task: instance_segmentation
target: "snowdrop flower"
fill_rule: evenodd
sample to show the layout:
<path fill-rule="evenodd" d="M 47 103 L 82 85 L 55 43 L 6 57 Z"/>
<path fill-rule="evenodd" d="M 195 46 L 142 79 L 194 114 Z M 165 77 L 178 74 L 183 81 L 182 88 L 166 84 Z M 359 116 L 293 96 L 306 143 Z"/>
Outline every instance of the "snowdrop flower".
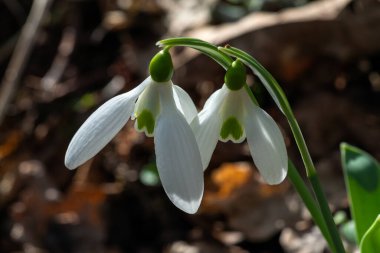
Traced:
<path fill-rule="evenodd" d="M 135 119 L 135 127 L 138 131 L 143 132 L 148 136 L 154 136 L 156 159 L 157 166 L 161 182 L 166 193 L 175 206 L 188 213 L 195 213 L 200 205 L 204 187 L 201 157 L 195 137 L 189 124 L 197 115 L 197 111 L 189 95 L 182 89 L 171 82 L 173 67 L 170 55 L 167 50 L 163 50 L 154 57 L 149 65 L 150 76 L 138 86 L 130 91 L 112 98 L 96 110 L 85 122 L 76 133 L 70 143 L 65 156 L 65 164 L 69 169 L 73 169 L 81 165 L 98 153 L 120 130 L 130 118 Z"/>
<path fill-rule="evenodd" d="M 286 149 L 283 137 L 275 121 L 263 110 L 252 102 L 244 87 L 246 81 L 245 66 L 239 61 L 235 61 L 227 71 L 225 78 L 225 83 L 222 88 L 213 93 L 206 102 L 204 108 L 199 114 L 199 118 L 195 118 L 192 124 L 201 153 L 203 166 L 205 170 L 209 163 L 218 140 L 225 142 L 230 140 L 236 143 L 240 143 L 246 138 L 255 164 L 266 182 L 270 184 L 277 184 L 283 181 L 286 176 L 288 162 Z"/>

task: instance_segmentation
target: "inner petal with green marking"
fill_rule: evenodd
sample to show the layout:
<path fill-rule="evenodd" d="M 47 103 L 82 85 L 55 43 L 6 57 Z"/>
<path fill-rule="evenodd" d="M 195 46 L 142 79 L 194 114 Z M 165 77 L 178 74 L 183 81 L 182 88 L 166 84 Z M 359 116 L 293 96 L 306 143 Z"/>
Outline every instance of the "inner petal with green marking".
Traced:
<path fill-rule="evenodd" d="M 244 137 L 244 129 L 236 117 L 231 116 L 226 119 L 223 123 L 221 128 L 220 135 L 222 141 L 226 141 L 230 140 L 234 142 L 239 142 L 243 141 Z"/>
<path fill-rule="evenodd" d="M 144 109 L 137 117 L 136 121 L 137 125 L 137 130 L 142 131 L 140 132 L 144 131 L 147 136 L 153 136 L 154 129 L 155 123 L 155 119 L 152 113 L 148 110 Z"/>

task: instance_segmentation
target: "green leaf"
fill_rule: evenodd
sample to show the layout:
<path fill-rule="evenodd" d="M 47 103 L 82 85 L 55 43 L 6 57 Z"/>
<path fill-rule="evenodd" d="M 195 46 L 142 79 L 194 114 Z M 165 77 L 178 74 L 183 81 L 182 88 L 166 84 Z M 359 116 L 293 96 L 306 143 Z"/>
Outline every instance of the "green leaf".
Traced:
<path fill-rule="evenodd" d="M 346 185 L 350 201 L 350 205 L 351 213 L 355 222 L 358 242 L 360 242 L 366 232 L 380 212 L 380 165 L 371 155 L 356 147 L 343 143 L 341 147 L 342 162 L 345 178 Z M 378 240 L 380 241 L 380 236 Z"/>
<path fill-rule="evenodd" d="M 379 214 L 370 227 L 364 235 L 360 245 L 360 249 L 361 253 L 376 253 L 380 252 L 380 216 Z"/>

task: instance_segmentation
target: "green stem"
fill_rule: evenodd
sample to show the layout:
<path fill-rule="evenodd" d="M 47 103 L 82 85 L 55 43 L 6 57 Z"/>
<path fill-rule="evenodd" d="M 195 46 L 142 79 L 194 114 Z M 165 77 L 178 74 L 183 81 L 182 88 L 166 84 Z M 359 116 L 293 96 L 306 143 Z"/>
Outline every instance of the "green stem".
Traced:
<path fill-rule="evenodd" d="M 335 223 L 333 217 L 332 217 L 330 209 L 326 200 L 326 197 L 323 191 L 319 180 L 317 174 L 316 174 L 309 176 L 309 181 L 310 181 L 319 204 L 320 209 L 325 219 L 328 228 L 331 233 L 332 239 L 336 248 L 336 252 L 341 253 L 345 253 L 345 250 L 341 239 Z"/>
<path fill-rule="evenodd" d="M 256 60 L 248 54 L 238 49 L 230 47 L 222 48 L 219 47 L 219 50 L 225 53 L 241 60 L 250 67 L 255 74 L 259 77 L 279 108 L 287 118 L 300 153 L 306 170 L 307 176 L 310 182 L 321 211 L 335 246 L 336 252 L 341 253 L 345 252 L 339 233 L 335 224 L 325 196 L 320 185 L 314 164 L 312 160 L 303 136 L 289 103 L 283 91 L 277 82 L 269 72 Z"/>
<path fill-rule="evenodd" d="M 302 180 L 296 176 L 294 176 L 297 171 L 290 168 L 290 180 L 296 179 L 295 187 L 302 199 L 306 199 L 305 203 L 317 225 L 318 225 L 330 246 L 334 252 L 341 253 L 345 252 L 337 229 L 333 220 L 332 215 L 328 207 L 327 201 L 320 186 L 316 171 L 301 131 L 292 111 L 285 94 L 277 82 L 273 77 L 263 66 L 247 53 L 238 49 L 230 47 L 222 48 L 218 48 L 211 44 L 198 39 L 190 38 L 172 38 L 160 41 L 156 44 L 161 47 L 168 46 L 183 46 L 192 48 L 198 50 L 213 59 L 226 69 L 227 69 L 232 62 L 230 55 L 241 60 L 252 69 L 253 72 L 259 77 L 279 108 L 287 118 L 292 131 L 306 169 L 307 176 L 310 181 L 318 203 L 316 203 L 309 193 L 306 193 L 307 189 Z M 247 84 L 245 87 L 253 102 L 258 104 Z M 316 208 L 319 204 L 320 209 Z"/>
<path fill-rule="evenodd" d="M 189 47 L 197 50 L 203 53 L 213 59 L 220 64 L 223 68 L 227 69 L 233 61 L 230 57 L 222 52 L 221 53 L 215 45 L 214 45 L 201 40 L 192 38 L 181 37 L 179 38 L 170 38 L 162 40 L 156 43 L 156 45 L 160 47 L 175 46 L 180 46 Z"/>
<path fill-rule="evenodd" d="M 305 141 L 300 128 L 292 112 L 289 107 L 290 112 L 286 114 L 292 115 L 288 118 L 288 122 L 291 128 L 293 135 L 295 139 L 306 169 L 308 179 L 310 182 L 324 219 L 330 233 L 331 238 L 334 243 L 335 252 L 341 253 L 345 253 L 345 250 L 336 225 L 335 223 L 325 195 L 323 191 L 318 177 L 316 171 L 314 164 L 312 160 Z"/>
<path fill-rule="evenodd" d="M 318 205 L 307 187 L 304 182 L 298 171 L 295 167 L 293 163 L 289 159 L 288 166 L 288 176 L 289 180 L 290 180 L 303 201 L 305 205 L 309 211 L 314 221 L 319 228 L 324 237 L 328 243 L 330 248 L 335 252 L 335 245 L 331 237 L 329 230 L 322 214 L 320 210 Z"/>
<path fill-rule="evenodd" d="M 216 46 L 207 42 L 198 39 L 192 38 L 181 37 L 177 38 L 170 38 L 162 40 L 156 43 L 159 47 L 170 48 L 176 46 L 180 46 L 192 48 L 201 52 L 218 62 L 223 68 L 227 70 L 230 65 L 232 64 L 233 60 L 226 54 L 218 50 Z M 246 90 L 254 104 L 258 105 L 258 103 L 252 92 L 251 92 L 249 87 L 246 83 L 243 88 Z"/>
<path fill-rule="evenodd" d="M 308 209 L 314 221 L 320 229 L 323 235 L 328 243 L 329 247 L 331 248 L 333 252 L 337 252 L 336 247 L 331 234 L 329 228 L 327 221 L 325 221 L 324 216 L 315 200 L 312 195 L 311 195 L 302 178 L 299 174 L 297 169 L 295 168 L 293 163 L 289 159 L 288 166 L 288 177 L 290 180 Z M 253 102 L 253 103 L 257 104 L 257 101 L 254 96 L 252 92 L 246 84 L 245 88 Z M 303 140 L 302 135 L 296 137 L 301 142 Z M 309 163 L 310 161 L 312 166 L 313 164 L 309 155 Z M 294 123 L 298 126 L 297 120 L 292 123 Z M 306 153 L 302 155 L 307 155 L 310 153 L 306 152 Z M 306 146 L 305 142 L 303 141 L 304 145 Z M 295 117 L 292 118 L 295 119 Z"/>
<path fill-rule="evenodd" d="M 245 83 L 244 88 L 249 96 L 251 100 L 255 105 L 259 106 L 258 102 L 255 97 L 250 88 L 247 83 L 246 85 Z"/>
<path fill-rule="evenodd" d="M 325 217 L 323 210 L 315 201 L 298 172 L 293 163 L 289 159 L 288 166 L 288 177 L 290 180 L 308 209 L 314 221 L 320 229 L 327 242 L 329 246 L 333 252 L 341 252 L 337 250 L 337 246 L 330 229 L 331 225 Z M 307 147 L 303 137 L 298 124 L 294 116 L 290 118 L 294 119 L 290 124 L 294 126 L 300 130 L 298 131 L 294 131 L 293 133 L 297 142 L 297 145 Z M 314 166 L 308 151 L 307 148 L 301 150 L 301 157 L 309 157 L 303 161 L 308 163 L 307 167 L 308 166 Z M 253 102 L 253 103 L 258 104 L 252 92 L 246 84 L 245 88 Z M 328 214 L 332 219 L 331 213 L 329 209 L 327 209 Z M 321 190 L 317 194 L 323 194 L 321 187 L 317 187 Z M 318 183 L 319 182 L 315 172 L 313 178 L 316 178 Z M 337 239 L 341 242 L 340 237 Z M 290 112 L 292 116 L 293 115 L 291 110 Z M 333 225 L 336 229 L 334 222 Z M 319 196 L 323 198 L 325 196 Z"/>

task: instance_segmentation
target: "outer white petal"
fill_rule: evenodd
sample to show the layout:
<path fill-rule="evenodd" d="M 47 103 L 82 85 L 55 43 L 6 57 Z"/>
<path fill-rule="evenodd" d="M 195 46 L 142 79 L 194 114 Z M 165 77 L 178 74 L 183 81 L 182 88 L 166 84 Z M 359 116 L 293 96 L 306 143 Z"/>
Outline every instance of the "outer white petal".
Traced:
<path fill-rule="evenodd" d="M 67 168 L 74 169 L 82 164 L 91 158 L 101 150 L 120 130 L 127 122 L 134 108 L 135 101 L 139 95 L 150 82 L 148 79 L 129 92 L 119 95 L 109 100 L 95 111 L 84 123 L 75 134 L 68 147 L 65 157 L 65 164 Z"/>
<path fill-rule="evenodd" d="M 172 95 L 164 94 L 162 97 L 162 112 L 159 117 L 156 124 L 154 142 L 155 140 L 156 160 L 160 178 L 165 191 L 169 198 L 175 206 L 187 213 L 194 213 L 198 210 L 203 194 L 204 187 L 203 178 L 203 173 L 201 159 L 199 151 L 193 132 L 183 116 L 176 108 Z M 167 93 L 167 89 L 161 93 Z"/>
<path fill-rule="evenodd" d="M 198 144 L 202 159 L 203 169 L 205 170 L 209 164 L 212 154 L 216 146 L 219 139 L 220 132 L 222 121 L 219 111 L 227 92 L 222 88 L 213 93 L 210 97 L 206 102 L 204 109 L 200 112 L 198 118 L 195 118 L 191 124 L 193 130 Z"/>
<path fill-rule="evenodd" d="M 173 89 L 174 98 L 176 105 L 178 109 L 185 117 L 188 123 L 189 123 L 196 117 L 198 113 L 195 105 L 190 96 L 180 87 L 176 85 L 172 85 Z"/>
<path fill-rule="evenodd" d="M 263 110 L 246 99 L 245 102 L 247 111 L 247 115 L 245 117 L 245 127 L 249 148 L 255 164 L 265 181 L 269 184 L 278 184 L 282 182 L 286 176 L 288 167 L 288 163 L 286 147 L 284 141 L 284 139 L 279 128 L 274 120 Z"/>
<path fill-rule="evenodd" d="M 209 107 L 209 104 L 212 104 L 216 102 L 217 101 L 221 102 L 221 100 L 223 100 L 225 95 L 229 92 L 229 90 L 226 86 L 225 83 L 221 88 L 217 90 L 212 94 L 210 96 L 206 101 L 204 107 L 204 109 Z"/>

